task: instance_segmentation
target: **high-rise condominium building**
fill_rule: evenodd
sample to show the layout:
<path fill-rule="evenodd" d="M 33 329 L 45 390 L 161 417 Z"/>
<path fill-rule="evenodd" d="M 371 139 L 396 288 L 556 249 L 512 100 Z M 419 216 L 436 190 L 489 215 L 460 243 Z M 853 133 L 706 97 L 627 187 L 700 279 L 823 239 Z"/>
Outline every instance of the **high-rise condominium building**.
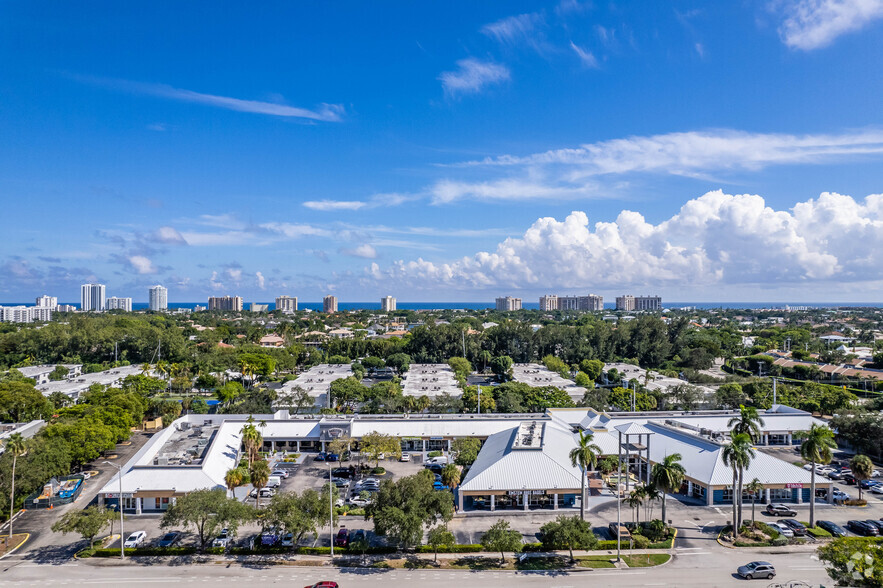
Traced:
<path fill-rule="evenodd" d="M 58 305 L 58 298 L 46 295 L 44 295 L 36 298 L 36 307 L 50 308 L 54 310 Z"/>
<path fill-rule="evenodd" d="M 110 297 L 106 299 L 105 310 L 122 310 L 128 312 L 132 311 L 132 297 Z"/>
<path fill-rule="evenodd" d="M 396 310 L 397 303 L 396 298 L 390 296 L 386 296 L 381 299 L 381 310 L 384 312 L 391 312 Z"/>
<path fill-rule="evenodd" d="M 243 299 L 239 296 L 225 296 L 223 297 L 210 297 L 208 300 L 208 311 L 243 311 Z"/>
<path fill-rule="evenodd" d="M 540 297 L 539 304 L 542 311 L 562 310 L 579 310 L 596 311 L 603 310 L 603 297 L 592 294 L 585 296 L 566 296 L 548 295 Z"/>
<path fill-rule="evenodd" d="M 105 310 L 106 298 L 106 288 L 104 284 L 83 284 L 81 287 L 81 311 L 95 311 L 100 312 Z"/>
<path fill-rule="evenodd" d="M 558 310 L 558 295 L 546 295 L 540 297 L 539 302 L 539 307 L 541 311 L 551 311 Z"/>
<path fill-rule="evenodd" d="M 616 309 L 624 311 L 657 311 L 662 309 L 661 297 L 657 296 L 642 296 L 625 295 L 616 297 Z"/>
<path fill-rule="evenodd" d="M 149 289 L 149 310 L 154 311 L 164 311 L 168 309 L 168 293 L 166 288 L 161 285 L 155 285 Z"/>
<path fill-rule="evenodd" d="M 328 295 L 323 298 L 323 312 L 328 313 L 332 313 L 337 312 L 338 308 L 338 301 L 337 297 L 332 295 Z"/>
<path fill-rule="evenodd" d="M 298 310 L 298 297 L 280 296 L 276 298 L 276 309 L 285 313 L 292 313 Z"/>
<path fill-rule="evenodd" d="M 36 321 L 43 321 L 47 322 L 52 320 L 52 314 L 55 307 L 41 306 L 38 305 L 33 307 L 19 306 L 6 307 L 0 306 L 0 322 L 30 323 Z"/>
<path fill-rule="evenodd" d="M 496 311 L 514 311 L 522 309 L 522 299 L 507 296 L 496 298 Z"/>

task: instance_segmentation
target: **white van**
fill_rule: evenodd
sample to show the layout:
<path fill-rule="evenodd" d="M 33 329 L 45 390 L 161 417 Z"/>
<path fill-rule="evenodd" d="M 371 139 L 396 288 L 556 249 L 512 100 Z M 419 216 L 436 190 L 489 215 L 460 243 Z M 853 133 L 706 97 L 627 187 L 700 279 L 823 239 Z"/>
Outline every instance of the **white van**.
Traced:
<path fill-rule="evenodd" d="M 278 488 L 281 484 L 281 476 L 269 476 L 266 486 L 268 488 Z"/>
<path fill-rule="evenodd" d="M 429 459 L 424 463 L 432 465 L 431 464 L 445 465 L 449 463 L 448 456 L 438 456 Z"/>

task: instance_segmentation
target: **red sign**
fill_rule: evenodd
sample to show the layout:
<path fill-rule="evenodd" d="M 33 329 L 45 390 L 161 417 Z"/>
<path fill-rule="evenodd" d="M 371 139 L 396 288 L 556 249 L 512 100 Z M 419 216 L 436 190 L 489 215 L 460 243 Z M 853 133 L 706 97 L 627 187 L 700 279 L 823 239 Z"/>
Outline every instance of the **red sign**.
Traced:
<path fill-rule="evenodd" d="M 803 484 L 801 483 L 787 483 L 784 487 L 791 489 L 801 489 L 803 488 Z"/>

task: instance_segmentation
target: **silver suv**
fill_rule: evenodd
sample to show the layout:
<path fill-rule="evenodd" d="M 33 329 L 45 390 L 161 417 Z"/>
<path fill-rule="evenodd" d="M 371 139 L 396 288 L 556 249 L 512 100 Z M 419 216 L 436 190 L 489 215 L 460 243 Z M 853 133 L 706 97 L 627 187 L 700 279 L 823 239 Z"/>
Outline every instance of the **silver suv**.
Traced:
<path fill-rule="evenodd" d="M 737 573 L 742 577 L 749 580 L 756 578 L 761 578 L 772 579 L 776 574 L 774 566 L 768 562 L 762 561 L 755 561 L 748 564 L 741 566 L 737 569 Z"/>
<path fill-rule="evenodd" d="M 772 503 L 767 506 L 766 510 L 767 514 L 775 516 L 780 516 L 793 517 L 797 516 L 797 512 L 791 508 L 783 504 L 777 503 Z"/>

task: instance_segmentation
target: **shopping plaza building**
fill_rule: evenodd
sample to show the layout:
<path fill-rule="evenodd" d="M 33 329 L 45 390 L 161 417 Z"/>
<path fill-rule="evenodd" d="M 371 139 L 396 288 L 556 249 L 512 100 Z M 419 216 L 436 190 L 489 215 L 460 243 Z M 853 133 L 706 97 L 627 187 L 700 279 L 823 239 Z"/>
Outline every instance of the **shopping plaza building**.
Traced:
<path fill-rule="evenodd" d="M 266 451 L 298 453 L 320 452 L 334 438 L 349 437 L 356 452 L 360 438 L 374 431 L 400 438 L 404 452 L 450 451 L 453 439 L 471 437 L 483 441 L 482 449 L 455 492 L 459 513 L 466 514 L 480 509 L 503 510 L 565 509 L 578 507 L 580 495 L 580 470 L 572 465 L 568 455 L 578 442 L 580 431 L 591 432 L 603 456 L 618 456 L 631 472 L 618 485 L 620 493 L 648 478 L 650 467 L 673 453 L 679 454 L 687 475 L 679 493 L 699 506 L 732 503 L 732 469 L 724 464 L 722 454 L 728 439 L 728 422 L 737 412 L 720 411 L 621 413 L 599 412 L 589 408 L 555 409 L 535 414 L 348 415 L 344 416 L 291 415 L 285 410 L 265 415 L 186 415 L 154 435 L 121 470 L 99 493 L 100 504 L 116 504 L 121 498 L 126 512 L 164 511 L 177 497 L 202 488 L 225 488 L 224 475 L 237 465 L 243 450 L 241 432 L 249 417 L 259 424 Z M 780 405 L 761 413 L 763 423 L 755 457 L 744 474 L 744 480 L 758 479 L 765 487 L 763 501 L 803 503 L 810 500 L 810 473 L 763 451 L 763 446 L 796 444 L 795 433 L 823 423 L 808 413 Z M 618 481 L 591 476 L 588 502 L 613 497 Z M 833 486 L 829 479 L 817 478 L 817 500 L 832 500 Z"/>

